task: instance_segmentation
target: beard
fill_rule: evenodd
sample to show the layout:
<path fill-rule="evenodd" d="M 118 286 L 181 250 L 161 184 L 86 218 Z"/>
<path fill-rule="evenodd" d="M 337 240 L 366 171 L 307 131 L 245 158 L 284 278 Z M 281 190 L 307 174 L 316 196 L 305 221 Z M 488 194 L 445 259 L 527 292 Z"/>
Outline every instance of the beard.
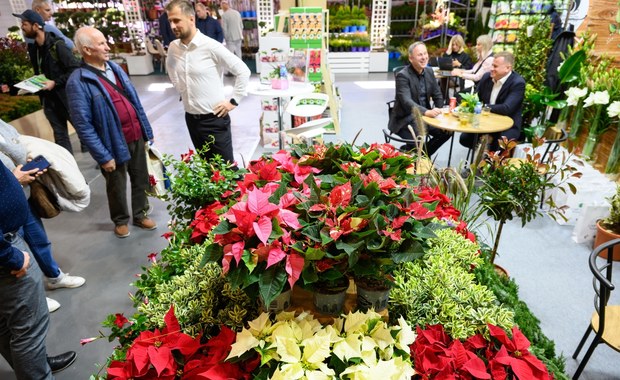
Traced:
<path fill-rule="evenodd" d="M 31 29 L 30 31 L 26 31 L 22 29 L 22 33 L 25 38 L 29 38 L 32 39 L 36 38 L 37 34 L 37 32 Z"/>
<path fill-rule="evenodd" d="M 191 36 L 191 29 L 181 30 L 175 28 L 174 30 L 173 28 L 173 33 L 174 33 L 176 37 L 182 40 L 186 39 L 190 36 Z"/>

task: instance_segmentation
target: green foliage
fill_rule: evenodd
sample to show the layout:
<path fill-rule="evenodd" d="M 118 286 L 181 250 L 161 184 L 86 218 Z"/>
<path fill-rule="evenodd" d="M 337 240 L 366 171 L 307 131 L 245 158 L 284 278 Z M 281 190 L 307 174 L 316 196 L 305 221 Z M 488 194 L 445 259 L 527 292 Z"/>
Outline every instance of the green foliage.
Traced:
<path fill-rule="evenodd" d="M 41 109 L 41 104 L 38 96 L 13 96 L 2 94 L 0 96 L 0 119 L 6 122 L 9 122 Z"/>
<path fill-rule="evenodd" d="M 181 160 L 176 159 L 166 154 L 163 159 L 164 164 L 168 169 L 168 174 L 170 181 L 170 188 L 166 194 L 160 198 L 169 203 L 167 207 L 171 217 L 172 224 L 186 227 L 194 217 L 194 213 L 200 208 L 214 201 L 221 200 L 223 194 L 227 191 L 232 191 L 235 187 L 235 180 L 245 172 L 241 169 L 237 171 L 233 170 L 233 165 L 222 159 L 219 155 L 208 160 L 203 158 L 199 150 L 196 155 L 191 149 L 187 154 L 182 155 Z M 207 146 L 204 151 L 208 150 Z"/>
<path fill-rule="evenodd" d="M 164 322 L 164 317 L 171 305 L 175 305 L 175 313 L 183 331 L 189 335 L 194 336 L 202 332 L 208 336 L 216 332 L 218 327 L 223 324 L 235 329 L 243 327 L 245 321 L 253 319 L 257 316 L 256 303 L 251 300 L 243 290 L 233 289 L 227 279 L 222 276 L 221 269 L 216 263 L 211 263 L 201 266 L 198 259 L 191 264 L 187 267 L 183 274 L 173 277 L 167 282 L 156 285 L 158 297 L 138 307 L 139 312 L 143 313 L 151 326 L 162 326 Z M 200 258 L 199 253 L 192 248 L 195 257 Z"/>
<path fill-rule="evenodd" d="M 518 287 L 514 280 L 501 276 L 496 273 L 494 265 L 486 260 L 473 271 L 478 283 L 485 286 L 492 291 L 498 301 L 508 308 L 514 311 L 514 322 L 528 339 L 531 343 L 530 351 L 543 361 L 555 379 L 564 380 L 568 380 L 565 370 L 565 359 L 562 357 L 556 357 L 554 342 L 545 336 L 540 326 L 540 322 L 529 309 L 527 305 L 518 297 Z M 490 252 L 483 250 L 484 255 L 487 256 Z"/>
<path fill-rule="evenodd" d="M 28 56 L 27 47 L 26 43 L 22 41 L 5 37 L 0 37 L 0 84 L 6 84 L 11 86 L 33 75 L 33 71 L 31 63 Z"/>
<path fill-rule="evenodd" d="M 513 313 L 508 309 L 499 305 L 493 293 L 484 286 L 475 283 L 475 277 L 470 267 L 480 265 L 482 261 L 477 254 L 478 246 L 450 229 L 435 232 L 438 237 L 431 240 L 431 249 L 422 259 L 412 263 L 407 263 L 395 272 L 395 284 L 390 293 L 390 313 L 397 316 L 402 315 L 411 326 L 423 326 L 437 324 L 442 324 L 450 337 L 463 339 L 487 331 L 486 324 L 490 323 L 508 329 L 513 325 Z"/>
<path fill-rule="evenodd" d="M 514 50 L 515 61 L 514 70 L 522 76 L 527 84 L 531 86 L 530 93 L 540 92 L 546 79 L 546 66 L 548 54 L 552 46 L 552 41 L 550 37 L 551 26 L 549 18 L 542 18 L 538 20 L 530 20 L 522 26 L 517 35 L 517 43 Z M 537 111 L 535 105 L 525 97 L 523 113 L 524 125 L 530 125 L 532 118 L 536 116 Z M 528 34 L 528 27 L 533 26 L 532 34 Z"/>
<path fill-rule="evenodd" d="M 609 215 L 603 219 L 601 224 L 607 229 L 612 231 L 617 234 L 620 234 L 620 184 L 616 189 L 616 193 L 612 197 L 608 198 L 611 206 Z"/>

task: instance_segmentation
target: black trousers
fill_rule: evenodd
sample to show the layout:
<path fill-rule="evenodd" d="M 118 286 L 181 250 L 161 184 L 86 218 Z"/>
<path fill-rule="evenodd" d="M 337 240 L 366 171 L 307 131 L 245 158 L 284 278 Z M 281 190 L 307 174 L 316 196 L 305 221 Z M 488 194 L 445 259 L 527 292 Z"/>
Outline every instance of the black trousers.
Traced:
<path fill-rule="evenodd" d="M 427 134 L 432 137 L 426 141 L 424 145 L 424 149 L 428 157 L 432 156 L 445 142 L 449 140 L 452 134 L 451 133 L 434 127 L 428 126 L 427 129 Z M 413 139 L 413 136 L 408 128 L 401 128 L 396 134 L 401 137 L 405 139 Z M 411 144 L 407 144 L 402 148 L 406 150 L 411 150 L 415 149 L 415 145 Z M 414 128 L 415 132 L 419 135 L 419 130 L 416 128 Z"/>
<path fill-rule="evenodd" d="M 68 111 L 65 105 L 56 97 L 51 95 L 43 98 L 43 107 L 44 113 L 52 128 L 54 137 L 55 143 L 63 147 L 73 154 L 73 152 L 68 131 L 68 126 L 67 122 L 70 121 Z"/>
<path fill-rule="evenodd" d="M 220 118 L 213 114 L 196 115 L 187 113 L 185 115 L 186 122 L 192 143 L 196 149 L 202 149 L 205 145 L 209 144 L 209 150 L 201 155 L 206 159 L 211 158 L 217 154 L 230 163 L 234 163 L 231 128 L 231 122 L 229 114 Z"/>

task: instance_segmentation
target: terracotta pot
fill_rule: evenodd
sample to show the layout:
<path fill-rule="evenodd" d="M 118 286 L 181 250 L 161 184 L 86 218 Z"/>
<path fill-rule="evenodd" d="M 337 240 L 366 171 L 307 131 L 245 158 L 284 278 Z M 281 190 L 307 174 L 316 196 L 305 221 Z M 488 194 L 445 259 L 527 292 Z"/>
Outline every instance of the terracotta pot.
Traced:
<path fill-rule="evenodd" d="M 607 242 L 615 239 L 620 238 L 620 235 L 614 233 L 607 230 L 600 225 L 600 219 L 596 225 L 597 229 L 597 233 L 594 240 L 593 249 Z M 613 252 L 613 261 L 620 261 L 620 245 L 614 247 Z M 604 250 L 598 255 L 603 258 L 607 258 L 607 250 Z"/>

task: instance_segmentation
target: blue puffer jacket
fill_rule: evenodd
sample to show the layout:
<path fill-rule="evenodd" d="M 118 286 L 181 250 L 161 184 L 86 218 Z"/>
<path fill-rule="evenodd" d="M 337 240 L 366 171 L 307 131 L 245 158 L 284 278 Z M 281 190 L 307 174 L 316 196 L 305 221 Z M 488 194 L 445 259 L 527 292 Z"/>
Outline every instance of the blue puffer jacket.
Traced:
<path fill-rule="evenodd" d="M 96 74 L 84 68 L 79 68 L 72 73 L 66 85 L 66 90 L 71 121 L 79 136 L 82 143 L 88 147 L 89 151 L 97 163 L 104 164 L 114 159 L 118 165 L 129 161 L 130 155 L 122 130 L 120 121 L 112 102 L 111 98 L 103 85 L 99 80 Z M 153 133 L 149 122 L 135 90 L 128 77 L 120 67 L 113 62 L 108 62 L 113 71 L 119 79 L 129 99 L 135 108 L 141 127 L 143 137 L 145 141 L 153 139 Z"/>

